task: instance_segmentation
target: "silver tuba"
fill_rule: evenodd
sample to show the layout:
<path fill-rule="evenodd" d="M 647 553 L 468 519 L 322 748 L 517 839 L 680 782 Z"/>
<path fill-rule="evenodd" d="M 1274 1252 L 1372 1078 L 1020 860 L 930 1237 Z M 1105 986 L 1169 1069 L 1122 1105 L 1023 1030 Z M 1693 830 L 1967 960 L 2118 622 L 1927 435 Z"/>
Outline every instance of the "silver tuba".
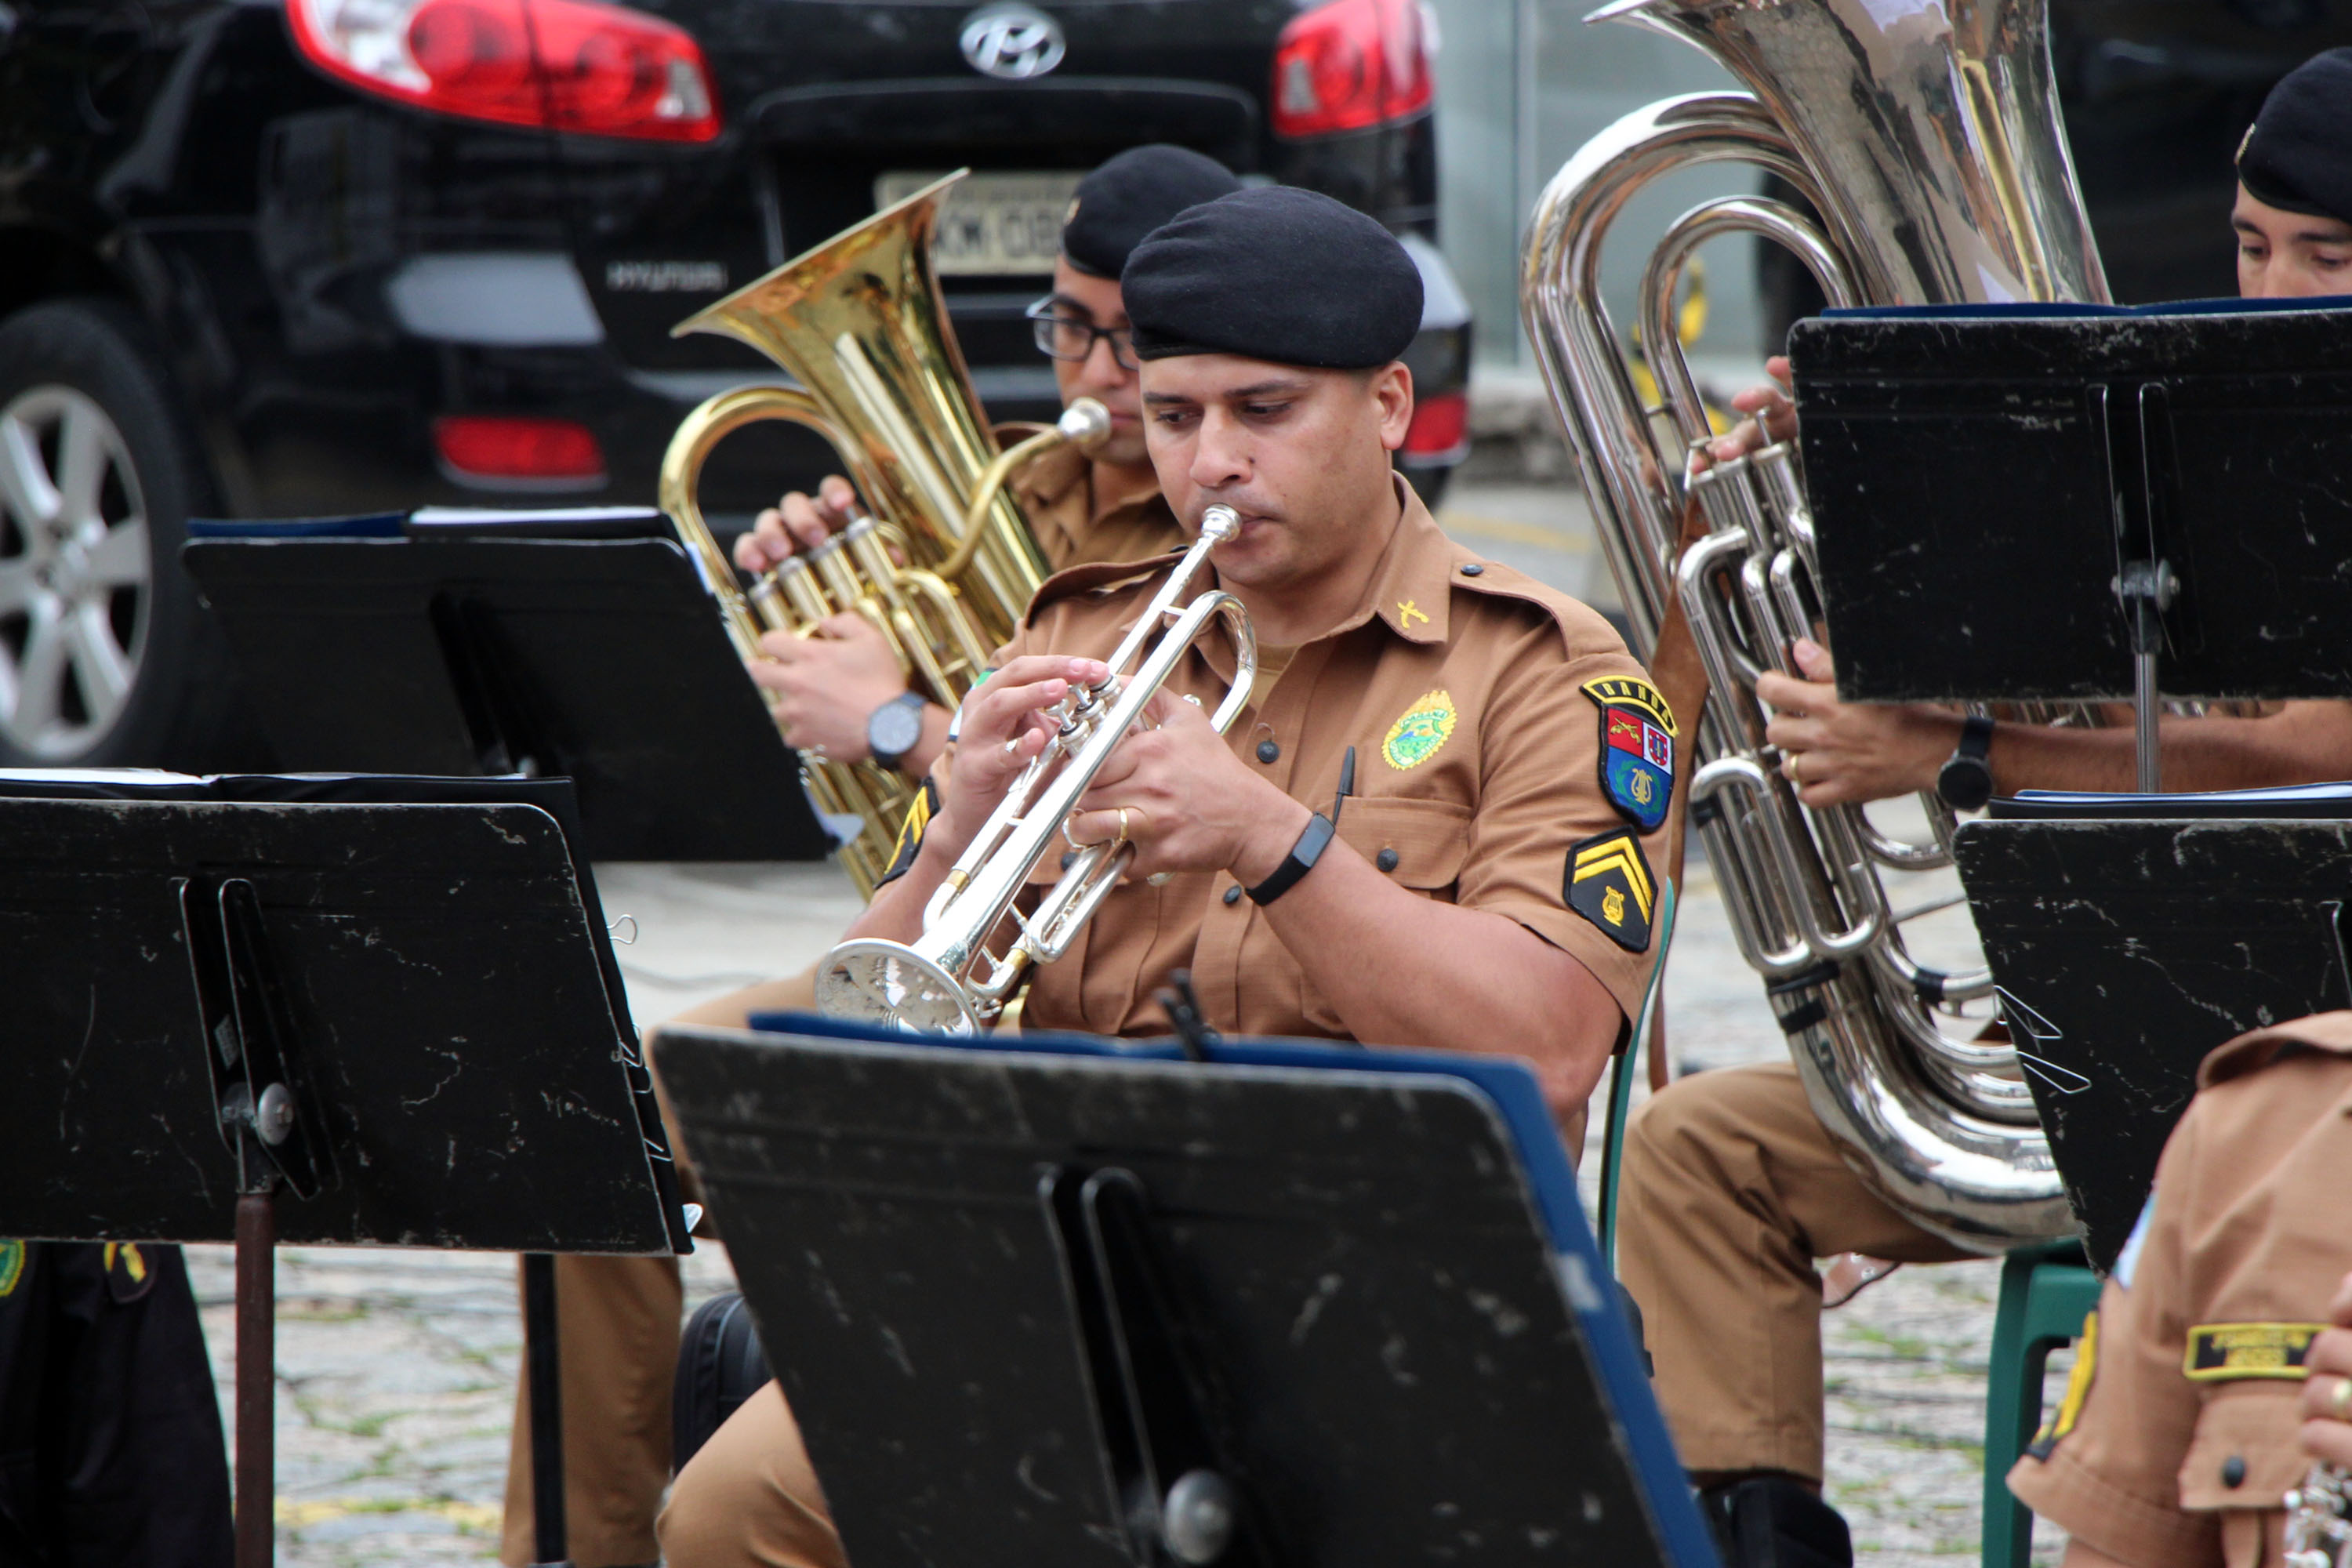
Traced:
<path fill-rule="evenodd" d="M 1882 831 L 1859 807 L 1806 808 L 1780 773 L 1752 686 L 1816 620 L 1811 525 L 1793 442 L 1691 476 L 1685 453 L 1710 431 L 1674 324 L 1676 287 L 1696 248 L 1721 234 L 1749 233 L 1785 246 L 1811 271 L 1833 305 L 2107 299 L 2107 289 L 2061 131 L 2041 0 L 1617 0 L 1591 19 L 1624 21 L 1694 43 L 1750 89 L 1669 99 L 1627 115 L 1578 151 L 1545 190 L 1523 249 L 1523 318 L 1581 467 L 1604 545 L 1639 642 L 1654 651 L 1670 605 L 1680 602 L 1710 682 L 1690 795 L 1745 958 L 1762 975 L 1813 1108 L 1846 1159 L 1889 1203 L 1928 1229 L 1980 1252 L 2072 1234 L 2075 1228 L 2012 1047 L 1975 1037 L 1967 1005 L 1990 1005 L 1988 972 L 1939 972 L 1912 956 L 1881 872 L 1948 867 L 1951 812 L 1927 795 L 1926 839 L 1909 843 Z M 1703 203 L 1672 224 L 1643 270 L 1638 310 L 1664 406 L 1644 406 L 1601 297 L 1601 246 L 1625 202 L 1660 175 L 1724 160 L 1759 165 L 1799 191 L 1821 222 L 1778 200 L 1740 196 Z M 1707 534 L 1676 556 L 1689 500 L 1702 508 Z"/>
<path fill-rule="evenodd" d="M 1181 606 L 1179 601 L 1214 548 L 1238 532 L 1239 516 L 1230 506 L 1212 505 L 1204 510 L 1199 535 L 1107 662 L 1110 672 L 1099 684 L 1073 689 L 1045 714 L 1058 723 L 1044 752 L 1023 770 L 925 908 L 922 933 L 912 945 L 879 939 L 854 939 L 832 949 L 818 968 L 815 997 L 821 1013 L 921 1033 L 973 1036 L 996 1019 L 1031 964 L 1055 962 L 1124 875 L 1135 851 L 1129 843 L 1096 844 L 1078 852 L 1033 912 L 1024 917 L 1013 907 L 1037 865 L 1062 844 L 1066 822 L 1100 768 L 1213 620 L 1223 620 L 1236 648 L 1235 676 L 1210 721 L 1223 735 L 1250 701 L 1257 668 L 1256 646 L 1248 613 L 1232 594 L 1211 588 Z M 1003 956 L 988 952 L 987 943 L 1009 917 L 1018 931 Z"/>

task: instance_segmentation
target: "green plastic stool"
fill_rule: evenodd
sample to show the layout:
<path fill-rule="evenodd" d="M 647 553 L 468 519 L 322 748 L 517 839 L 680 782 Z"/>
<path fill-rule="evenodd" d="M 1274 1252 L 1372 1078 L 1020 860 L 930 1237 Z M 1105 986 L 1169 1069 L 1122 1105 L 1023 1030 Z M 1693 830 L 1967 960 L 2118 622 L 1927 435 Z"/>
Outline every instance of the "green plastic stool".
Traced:
<path fill-rule="evenodd" d="M 2043 1373 L 2050 1352 L 2079 1337 L 2085 1316 L 2097 1305 L 2102 1282 L 2088 1268 L 2081 1243 L 2069 1241 L 2011 1252 L 2003 1266 L 1990 1358 L 1985 1445 L 1981 1563 L 1984 1568 L 2025 1568 L 2030 1560 L 2032 1514 L 2007 1489 L 2005 1477 L 2042 1424 Z"/>

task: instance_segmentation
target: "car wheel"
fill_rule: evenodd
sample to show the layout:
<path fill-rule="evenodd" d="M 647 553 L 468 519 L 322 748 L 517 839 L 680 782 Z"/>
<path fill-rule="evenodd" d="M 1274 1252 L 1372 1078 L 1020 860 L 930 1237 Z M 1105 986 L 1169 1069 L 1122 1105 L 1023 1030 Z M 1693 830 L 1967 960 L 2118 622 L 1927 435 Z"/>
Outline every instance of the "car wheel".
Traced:
<path fill-rule="evenodd" d="M 231 698 L 220 651 L 177 559 L 189 514 L 207 503 L 210 490 L 139 318 L 118 303 L 101 299 L 45 301 L 0 322 L 0 762 L 14 765 L 184 764 Z"/>

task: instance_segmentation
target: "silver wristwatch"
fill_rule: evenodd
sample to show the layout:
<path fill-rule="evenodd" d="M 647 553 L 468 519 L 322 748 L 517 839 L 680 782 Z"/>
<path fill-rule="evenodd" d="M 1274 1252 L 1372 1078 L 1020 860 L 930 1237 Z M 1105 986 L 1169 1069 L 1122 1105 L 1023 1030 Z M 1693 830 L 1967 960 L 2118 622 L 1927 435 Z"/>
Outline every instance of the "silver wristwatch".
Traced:
<path fill-rule="evenodd" d="M 879 706 L 869 717 L 866 729 L 868 747 L 874 761 L 887 768 L 898 769 L 904 757 L 921 739 L 927 700 L 916 692 L 904 692 Z"/>

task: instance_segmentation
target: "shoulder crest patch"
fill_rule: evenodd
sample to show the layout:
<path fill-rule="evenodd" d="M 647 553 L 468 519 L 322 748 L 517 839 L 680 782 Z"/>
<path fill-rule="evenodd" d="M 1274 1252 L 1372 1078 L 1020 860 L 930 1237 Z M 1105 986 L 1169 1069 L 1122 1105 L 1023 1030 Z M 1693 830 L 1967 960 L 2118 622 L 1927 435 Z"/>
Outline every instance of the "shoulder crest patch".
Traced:
<path fill-rule="evenodd" d="M 2182 1373 L 2191 1382 L 2214 1382 L 2255 1379 L 2304 1380 L 2307 1375 L 2305 1361 L 2312 1342 L 2327 1328 L 2326 1324 L 2295 1322 L 2243 1322 L 2196 1325 L 2189 1329 Z"/>
<path fill-rule="evenodd" d="M 138 1243 L 103 1243 L 102 1258 L 109 1295 L 117 1304 L 128 1304 L 142 1298 L 152 1289 L 155 1279 Z"/>
<path fill-rule="evenodd" d="M 1656 885 L 1634 829 L 1619 828 L 1573 845 L 1568 853 L 1563 895 L 1565 903 L 1627 951 L 1642 953 L 1651 945 Z"/>
<path fill-rule="evenodd" d="M 1429 760 L 1441 750 L 1455 728 L 1458 714 L 1449 693 L 1441 688 L 1423 695 L 1391 725 L 1382 743 L 1381 754 L 1391 766 L 1399 771 L 1408 771 Z"/>
<path fill-rule="evenodd" d="M 2095 1378 L 2098 1344 L 2099 1314 L 2095 1309 L 2086 1315 L 2075 1349 L 2075 1360 L 2062 1402 L 2054 1414 L 2041 1426 L 2025 1451 L 2036 1459 L 2047 1461 L 2058 1444 L 2074 1430 Z"/>
<path fill-rule="evenodd" d="M 1618 813 L 1647 833 L 1664 823 L 1672 794 L 1677 729 L 1667 703 L 1653 686 L 1639 678 L 1617 677 L 1588 680 L 1580 689 L 1599 707 L 1601 730 L 1599 769 L 1601 790 Z"/>
<path fill-rule="evenodd" d="M 22 1240 L 0 1240 L 0 1298 L 5 1298 L 15 1290 L 22 1276 L 26 1258 L 26 1245 Z"/>

